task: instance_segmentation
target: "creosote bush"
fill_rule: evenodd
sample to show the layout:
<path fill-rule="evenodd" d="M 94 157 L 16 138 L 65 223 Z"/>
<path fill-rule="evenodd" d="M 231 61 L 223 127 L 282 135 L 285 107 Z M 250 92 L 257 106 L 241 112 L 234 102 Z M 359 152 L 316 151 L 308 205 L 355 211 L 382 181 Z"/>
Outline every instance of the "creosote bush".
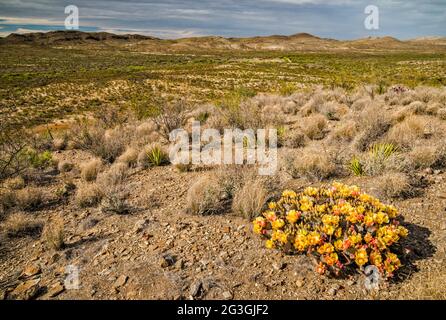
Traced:
<path fill-rule="evenodd" d="M 60 250 L 65 246 L 64 237 L 64 222 L 62 217 L 57 216 L 48 221 L 46 224 L 42 235 L 45 241 L 48 248 L 55 250 Z"/>
<path fill-rule="evenodd" d="M 88 162 L 82 165 L 81 166 L 81 177 L 84 181 L 88 182 L 95 181 L 102 167 L 102 161 L 99 159 L 93 159 Z"/>
<path fill-rule="evenodd" d="M 408 230 L 399 225 L 398 211 L 393 205 L 385 205 L 375 198 L 365 193 L 355 186 L 348 186 L 335 182 L 331 186 L 318 188 L 308 187 L 301 194 L 286 189 L 278 201 L 269 203 L 269 209 L 253 221 L 253 231 L 264 239 L 267 248 L 281 250 L 287 253 L 311 254 L 319 260 L 317 271 L 322 274 L 329 273 L 336 275 L 354 269 L 362 271 L 367 265 L 374 265 L 384 277 L 392 277 L 401 266 L 400 260 L 394 249 L 401 238 L 408 236 Z"/>

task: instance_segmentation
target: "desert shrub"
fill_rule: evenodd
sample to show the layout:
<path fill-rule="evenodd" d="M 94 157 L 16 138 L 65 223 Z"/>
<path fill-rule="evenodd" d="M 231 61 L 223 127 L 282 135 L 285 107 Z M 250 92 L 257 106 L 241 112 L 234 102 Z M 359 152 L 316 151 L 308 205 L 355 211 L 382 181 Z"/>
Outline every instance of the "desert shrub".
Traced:
<path fill-rule="evenodd" d="M 367 108 L 372 102 L 372 100 L 368 97 L 363 97 L 354 101 L 351 107 L 353 111 L 354 110 L 357 111 L 361 111 Z"/>
<path fill-rule="evenodd" d="M 7 179 L 4 183 L 5 187 L 14 190 L 18 190 L 24 188 L 26 183 L 25 182 L 24 178 L 20 176 L 18 176 L 16 177 Z"/>
<path fill-rule="evenodd" d="M 376 185 L 379 193 L 383 196 L 390 198 L 400 198 L 407 197 L 411 195 L 413 191 L 413 189 L 411 185 L 410 180 L 406 174 L 398 172 L 389 172 L 380 177 L 376 179 Z"/>
<path fill-rule="evenodd" d="M 310 139 L 315 140 L 323 139 L 325 135 L 325 130 L 327 127 L 327 120 L 323 115 L 317 114 L 319 115 L 315 115 L 304 118 L 301 120 L 303 121 L 302 130 Z"/>
<path fill-rule="evenodd" d="M 90 184 L 86 183 L 80 185 L 77 189 L 75 197 L 75 201 L 78 206 L 82 208 L 91 207 L 96 206 L 101 200 L 103 196 L 103 192 L 99 186 L 95 183 Z"/>
<path fill-rule="evenodd" d="M 278 201 L 269 203 L 269 209 L 253 221 L 254 232 L 266 240 L 264 245 L 268 248 L 281 250 L 287 253 L 295 253 L 313 255 L 319 260 L 317 271 L 322 274 L 327 273 L 339 275 L 348 270 L 357 269 L 362 270 L 368 265 L 373 265 L 386 277 L 392 277 L 401 265 L 399 258 L 393 251 L 393 245 L 399 242 L 401 238 L 407 236 L 408 230 L 398 224 L 398 212 L 395 207 L 383 204 L 377 199 L 360 191 L 357 186 L 348 186 L 334 182 L 332 186 L 318 188 L 308 187 L 301 194 L 286 189 Z"/>
<path fill-rule="evenodd" d="M 6 189 L 0 188 L 0 218 L 10 209 L 14 207 L 16 205 L 17 201 L 16 193 L 8 189 Z"/>
<path fill-rule="evenodd" d="M 103 193 L 103 196 L 101 204 L 101 210 L 106 213 L 122 214 L 126 214 L 130 211 L 130 207 L 127 201 L 129 195 L 129 191 L 127 190 L 126 186 L 122 185 L 118 185 L 116 186 L 112 186 L 106 187 Z"/>
<path fill-rule="evenodd" d="M 11 237 L 32 236 L 40 233 L 42 229 L 42 223 L 36 220 L 28 214 L 23 213 L 19 212 L 17 213 L 10 214 L 7 218 L 3 223 L 3 227 L 7 236 Z"/>
<path fill-rule="evenodd" d="M 422 169 L 432 167 L 438 161 L 441 156 L 437 146 L 415 146 L 412 150 L 408 155 L 410 161 L 415 169 Z"/>
<path fill-rule="evenodd" d="M 99 176 L 98 183 L 101 189 L 102 200 L 101 205 L 102 212 L 121 214 L 129 212 L 130 208 L 126 200 L 129 195 L 129 186 L 126 181 L 129 175 L 128 167 L 126 164 L 117 162 L 108 171 Z"/>
<path fill-rule="evenodd" d="M 326 179 L 335 175 L 336 171 L 336 166 L 333 162 L 329 155 L 325 152 L 317 152 L 315 148 L 303 149 L 295 158 L 294 156 L 291 161 L 289 170 L 292 176 L 296 178 L 299 177 L 304 177 L 310 180 L 322 180 Z"/>
<path fill-rule="evenodd" d="M 398 152 L 398 147 L 391 143 L 376 143 L 370 147 L 368 153 L 360 160 L 364 168 L 364 172 L 369 175 L 375 176 L 391 171 L 406 171 L 408 164 L 404 155 Z"/>
<path fill-rule="evenodd" d="M 390 129 L 388 133 L 387 140 L 395 145 L 405 149 L 410 149 L 414 145 L 415 141 L 424 137 L 425 131 L 428 128 L 427 119 L 421 116 L 410 116 L 403 121 L 397 124 Z"/>
<path fill-rule="evenodd" d="M 95 181 L 98 175 L 102 168 L 102 161 L 99 159 L 93 159 L 88 162 L 82 165 L 81 166 L 81 177 L 84 181 L 89 182 Z"/>
<path fill-rule="evenodd" d="M 183 127 L 185 124 L 187 119 L 187 115 L 190 109 L 190 105 L 185 99 L 181 99 L 172 102 L 166 101 L 159 104 L 159 109 L 156 116 L 155 115 L 152 119 L 158 128 L 161 135 L 166 141 L 169 141 L 169 136 L 172 131 L 179 128 Z"/>
<path fill-rule="evenodd" d="M 268 198 L 268 191 L 265 187 L 263 182 L 258 179 L 251 179 L 246 181 L 244 185 L 241 189 L 236 192 L 233 200 L 232 207 L 233 211 L 238 214 L 245 218 L 250 219 L 254 218 L 262 209 L 266 202 Z"/>
<path fill-rule="evenodd" d="M 28 145 L 29 141 L 28 135 L 23 130 L 19 130 L 8 126 L 2 121 L 0 124 L 0 181 L 8 177 L 15 176 L 30 166 L 24 155 Z"/>
<path fill-rule="evenodd" d="M 81 124 L 73 128 L 72 133 L 74 143 L 76 147 L 89 152 L 96 156 L 101 158 L 107 162 L 112 163 L 125 149 L 129 141 L 128 133 L 121 127 L 111 130 L 107 130 L 100 126 L 97 126 L 85 124 Z"/>
<path fill-rule="evenodd" d="M 222 186 L 221 181 L 214 176 L 207 176 L 199 178 L 195 183 L 194 182 L 188 191 L 187 196 L 187 212 L 192 214 L 203 215 L 221 214 L 226 210 L 229 202 L 230 202 L 230 198 L 225 191 L 225 186 Z"/>
<path fill-rule="evenodd" d="M 147 151 L 146 155 L 149 166 L 160 166 L 169 163 L 169 157 L 166 151 L 164 151 L 163 147 L 157 144 L 153 144 Z"/>
<path fill-rule="evenodd" d="M 58 250 L 63 249 L 65 245 L 64 238 L 64 222 L 62 217 L 56 216 L 49 220 L 46 224 L 42 235 L 45 242 L 48 248 L 54 250 Z"/>
<path fill-rule="evenodd" d="M 333 130 L 330 136 L 330 140 L 336 142 L 349 142 L 353 141 L 353 140 L 357 134 L 358 130 L 354 121 L 348 121 Z"/>
<path fill-rule="evenodd" d="M 305 135 L 301 132 L 298 130 L 289 130 L 285 133 L 283 145 L 289 148 L 300 148 L 305 146 Z"/>
<path fill-rule="evenodd" d="M 323 104 L 320 110 L 321 114 L 322 114 L 329 120 L 334 120 L 338 121 L 339 120 L 349 111 L 348 109 L 345 105 L 341 105 L 335 102 L 331 101 L 330 101 Z"/>
<path fill-rule="evenodd" d="M 126 149 L 126 150 L 122 155 L 118 157 L 117 161 L 120 162 L 124 163 L 130 167 L 134 167 L 137 165 L 138 155 L 138 151 L 135 149 L 131 147 L 130 147 Z"/>
<path fill-rule="evenodd" d="M 360 130 L 356 136 L 354 143 L 355 147 L 360 151 L 365 151 L 373 144 L 381 138 L 388 131 L 391 126 L 387 114 L 384 110 L 383 106 L 377 105 L 373 105 L 363 110 L 356 119 L 357 123 L 357 128 Z"/>
<path fill-rule="evenodd" d="M 52 141 L 52 149 L 55 150 L 62 150 L 66 149 L 68 144 L 67 138 L 65 135 L 64 137 L 54 138 Z"/>
<path fill-rule="evenodd" d="M 63 173 L 68 172 L 72 170 L 74 166 L 73 163 L 72 163 L 68 161 L 62 161 L 58 163 L 58 170 Z"/>
<path fill-rule="evenodd" d="M 22 210 L 26 211 L 30 211 L 38 209 L 42 204 L 43 202 L 43 194 L 41 190 L 37 188 L 31 187 L 27 187 L 16 192 L 16 206 Z"/>
<path fill-rule="evenodd" d="M 28 148 L 25 153 L 25 155 L 31 167 L 38 169 L 43 169 L 48 167 L 52 165 L 53 163 L 53 159 L 52 154 L 49 150 L 41 152 L 31 148 Z"/>

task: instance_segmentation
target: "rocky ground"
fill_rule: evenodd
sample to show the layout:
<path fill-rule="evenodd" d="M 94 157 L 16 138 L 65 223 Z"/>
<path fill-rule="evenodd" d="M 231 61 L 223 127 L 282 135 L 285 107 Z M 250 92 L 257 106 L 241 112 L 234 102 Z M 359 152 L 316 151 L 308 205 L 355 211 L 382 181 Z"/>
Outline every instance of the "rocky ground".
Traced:
<path fill-rule="evenodd" d="M 408 297 L 417 298 L 415 287 L 428 286 L 433 272 L 443 272 L 446 264 L 446 174 L 439 171 L 426 170 L 417 177 L 427 183 L 422 193 L 410 199 L 394 201 L 403 216 L 410 233 L 409 240 L 411 250 L 405 255 L 406 266 L 389 282 L 381 281 L 379 290 L 369 291 L 365 290 L 363 274 L 346 279 L 333 279 L 316 274 L 312 260 L 304 256 L 286 256 L 279 252 L 265 249 L 261 240 L 252 233 L 250 221 L 233 215 L 195 216 L 185 213 L 186 192 L 201 172 L 179 173 L 172 165 L 144 170 L 134 169 L 129 181 L 133 191 L 129 200 L 132 205 L 131 213 L 125 215 L 107 214 L 96 208 L 80 209 L 70 201 L 54 203 L 50 202 L 32 214 L 43 221 L 56 214 L 62 214 L 65 225 L 65 248 L 59 251 L 49 250 L 39 235 L 8 239 L 4 235 L 0 245 L 0 298 L 7 299 L 255 299 L 393 299 Z M 42 187 L 48 195 L 53 195 L 68 176 L 77 180 L 79 174 L 75 167 L 71 172 L 60 175 L 48 173 L 48 181 Z M 374 193 L 374 185 L 366 178 L 348 178 L 341 182 L 358 184 L 367 192 Z M 76 163 L 81 163 L 84 156 L 81 151 L 69 150 L 57 154 L 58 158 L 77 159 Z M 67 270 L 79 269 L 79 288 L 73 288 Z M 299 180 L 290 180 L 289 184 L 297 189 L 309 184 Z"/>

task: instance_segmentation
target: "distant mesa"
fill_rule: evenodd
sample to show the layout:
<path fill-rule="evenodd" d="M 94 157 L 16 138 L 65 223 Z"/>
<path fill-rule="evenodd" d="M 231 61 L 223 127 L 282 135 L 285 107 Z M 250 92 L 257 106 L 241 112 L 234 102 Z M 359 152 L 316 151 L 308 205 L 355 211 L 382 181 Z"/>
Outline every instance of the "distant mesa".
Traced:
<path fill-rule="evenodd" d="M 13 33 L 4 38 L 3 41 L 9 43 L 55 44 L 62 42 L 84 42 L 95 41 L 122 40 L 128 41 L 157 39 L 153 37 L 136 34 L 125 34 L 121 35 L 105 32 L 86 32 L 71 30 L 60 30 L 58 31 L 40 32 L 19 34 Z"/>

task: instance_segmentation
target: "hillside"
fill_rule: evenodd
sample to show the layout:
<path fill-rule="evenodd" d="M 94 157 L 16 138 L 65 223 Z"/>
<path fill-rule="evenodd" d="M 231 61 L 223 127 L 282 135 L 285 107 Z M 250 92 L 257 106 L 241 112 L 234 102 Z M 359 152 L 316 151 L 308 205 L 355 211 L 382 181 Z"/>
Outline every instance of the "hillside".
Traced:
<path fill-rule="evenodd" d="M 446 39 L 439 37 L 427 37 L 404 41 L 391 37 L 370 37 L 361 39 L 344 41 L 322 38 L 306 33 L 298 33 L 288 36 L 282 35 L 260 36 L 244 38 L 229 38 L 214 36 L 195 37 L 172 40 L 165 40 L 143 35 L 132 34 L 120 35 L 104 32 L 55 31 L 44 33 L 11 34 L 4 38 L 0 39 L 0 44 L 4 44 L 54 45 L 99 45 L 103 44 L 120 46 L 121 45 L 130 46 L 133 50 L 143 51 L 152 50 L 173 51 L 182 50 L 186 51 L 203 50 L 242 50 L 246 51 L 261 50 L 286 51 L 338 51 L 371 49 L 376 50 L 403 50 L 422 51 L 435 50 L 446 51 Z"/>

